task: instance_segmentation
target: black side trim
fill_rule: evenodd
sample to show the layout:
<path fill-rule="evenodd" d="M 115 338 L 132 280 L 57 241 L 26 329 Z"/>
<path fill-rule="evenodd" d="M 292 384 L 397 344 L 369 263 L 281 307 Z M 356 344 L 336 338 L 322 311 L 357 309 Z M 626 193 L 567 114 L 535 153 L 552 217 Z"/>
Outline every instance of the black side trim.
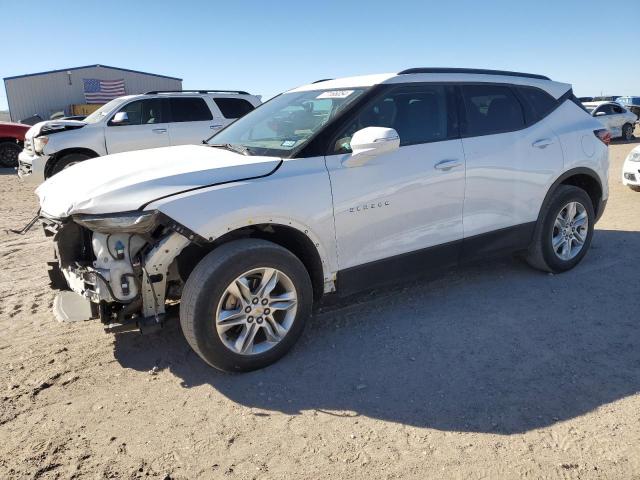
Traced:
<path fill-rule="evenodd" d="M 527 249 L 531 244 L 537 222 L 534 221 L 481 234 L 463 239 L 460 261 L 463 263 L 477 260 L 511 253 Z"/>
<path fill-rule="evenodd" d="M 213 183 L 187 189 L 176 192 L 159 197 L 151 200 L 145 203 L 138 208 L 138 210 L 143 210 L 149 205 L 154 202 L 167 198 L 189 192 L 230 183 L 238 182 L 257 179 L 268 177 L 274 173 L 279 169 L 283 162 L 282 158 L 275 167 L 269 172 L 265 174 L 256 176 L 248 177 L 221 182 Z"/>
<path fill-rule="evenodd" d="M 515 253 L 527 249 L 531 243 L 537 222 L 529 222 L 524 224 L 513 226 L 463 239 L 379 260 L 339 271 L 337 275 L 337 292 L 339 296 L 347 296 L 358 292 L 388 285 L 401 281 L 434 276 L 458 264 L 488 258 Z"/>
<path fill-rule="evenodd" d="M 398 75 L 425 73 L 431 73 L 435 74 L 440 73 L 449 73 L 472 74 L 495 75 L 520 77 L 546 80 L 550 80 L 549 77 L 537 74 L 508 71 L 484 69 L 460 68 L 449 68 L 428 67 L 424 68 L 411 68 L 398 72 Z"/>
<path fill-rule="evenodd" d="M 346 296 L 357 292 L 388 285 L 403 280 L 418 278 L 439 272 L 458 263 L 462 240 L 448 243 L 398 255 L 339 271 L 337 275 L 337 291 L 340 296 Z"/>

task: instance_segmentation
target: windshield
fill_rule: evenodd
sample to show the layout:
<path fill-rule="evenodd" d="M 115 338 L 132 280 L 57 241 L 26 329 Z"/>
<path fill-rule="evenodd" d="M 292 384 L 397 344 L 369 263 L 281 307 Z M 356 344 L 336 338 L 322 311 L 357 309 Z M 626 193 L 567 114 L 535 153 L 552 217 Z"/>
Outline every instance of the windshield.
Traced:
<path fill-rule="evenodd" d="M 271 100 L 233 123 L 228 127 L 206 141 L 210 145 L 230 145 L 249 155 L 286 156 L 303 145 L 329 121 L 365 92 L 367 88 L 353 88 L 349 89 L 320 90 L 285 93 Z"/>
<path fill-rule="evenodd" d="M 114 99 L 104 105 L 97 110 L 92 113 L 83 120 L 86 123 L 96 123 L 102 120 L 106 116 L 108 115 L 120 105 L 122 104 L 122 99 Z"/>

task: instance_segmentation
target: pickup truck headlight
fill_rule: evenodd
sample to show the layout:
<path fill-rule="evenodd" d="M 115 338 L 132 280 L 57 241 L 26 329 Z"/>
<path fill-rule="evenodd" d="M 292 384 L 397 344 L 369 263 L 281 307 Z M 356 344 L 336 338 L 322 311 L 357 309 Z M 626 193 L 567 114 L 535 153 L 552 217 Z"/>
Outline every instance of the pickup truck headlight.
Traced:
<path fill-rule="evenodd" d="M 640 151 L 636 152 L 632 152 L 628 155 L 627 160 L 629 161 L 636 162 L 640 162 Z"/>
<path fill-rule="evenodd" d="M 33 138 L 33 142 L 35 152 L 40 153 L 42 153 L 49 139 L 48 136 L 41 136 Z"/>
<path fill-rule="evenodd" d="M 142 234 L 151 232 L 157 225 L 158 211 L 148 211 L 146 212 L 135 211 L 119 213 L 98 215 L 75 215 L 72 217 L 75 222 L 93 231 L 101 233 L 123 233 Z"/>

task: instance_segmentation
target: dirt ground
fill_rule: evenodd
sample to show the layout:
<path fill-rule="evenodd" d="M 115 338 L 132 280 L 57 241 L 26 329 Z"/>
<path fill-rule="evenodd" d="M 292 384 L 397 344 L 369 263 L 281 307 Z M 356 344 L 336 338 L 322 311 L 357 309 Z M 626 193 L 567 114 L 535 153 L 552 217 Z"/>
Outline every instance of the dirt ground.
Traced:
<path fill-rule="evenodd" d="M 33 193 L 6 170 L 0 177 L 0 417 L 0 478 L 223 478 L 254 479 L 459 478 L 470 479 L 527 478 L 640 479 L 640 288 L 638 255 L 640 251 L 640 194 L 621 186 L 621 162 L 636 142 L 611 146 L 610 200 L 604 217 L 599 221 L 590 253 L 574 271 L 554 276 L 533 271 L 517 260 L 505 260 L 458 269 L 437 280 L 403 285 L 390 291 L 370 293 L 314 317 L 301 341 L 287 357 L 268 369 L 244 375 L 225 375 L 205 366 L 190 349 L 175 322 L 154 336 L 104 334 L 99 322 L 59 324 L 50 312 L 54 294 L 49 288 L 44 266 L 50 255 L 50 244 L 38 227 L 21 238 L 3 230 L 24 225 L 37 209 Z"/>

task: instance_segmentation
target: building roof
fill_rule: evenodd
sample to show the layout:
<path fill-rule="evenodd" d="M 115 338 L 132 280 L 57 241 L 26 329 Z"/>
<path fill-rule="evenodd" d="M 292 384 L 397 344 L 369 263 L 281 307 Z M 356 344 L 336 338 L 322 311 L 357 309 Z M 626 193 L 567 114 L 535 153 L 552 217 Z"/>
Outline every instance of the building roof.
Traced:
<path fill-rule="evenodd" d="M 180 78 L 174 77 L 145 72 L 129 69 L 109 66 L 98 64 L 84 66 L 60 69 L 28 74 L 13 76 L 9 77 L 5 77 L 4 80 L 9 80 L 28 77 L 70 71 L 89 68 L 95 68 L 97 67 L 115 70 L 128 72 L 151 76 L 181 81 L 184 79 Z"/>

